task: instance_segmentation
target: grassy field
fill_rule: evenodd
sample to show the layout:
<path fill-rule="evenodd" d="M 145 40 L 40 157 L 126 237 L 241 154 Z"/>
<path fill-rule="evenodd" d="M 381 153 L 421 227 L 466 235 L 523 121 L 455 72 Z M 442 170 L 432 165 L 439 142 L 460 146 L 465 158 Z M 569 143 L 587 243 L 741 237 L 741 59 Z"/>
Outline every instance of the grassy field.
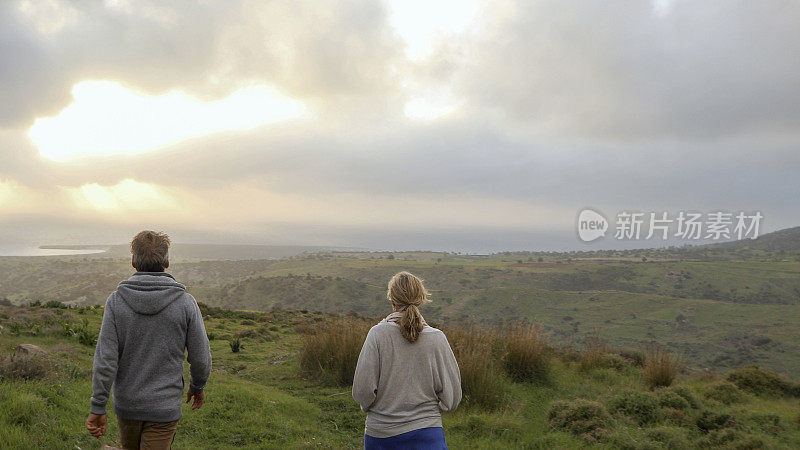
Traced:
<path fill-rule="evenodd" d="M 660 251 L 518 254 L 475 256 L 428 252 L 379 253 L 363 252 L 331 252 L 301 255 L 278 260 L 213 260 L 177 259 L 170 270 L 202 303 L 236 309 L 261 310 L 288 309 L 357 314 L 372 316 L 383 314 L 385 307 L 385 283 L 396 271 L 409 270 L 425 279 L 435 301 L 425 309 L 427 320 L 441 324 L 460 322 L 498 323 L 521 318 L 538 321 L 559 344 L 580 346 L 589 337 L 600 337 L 615 345 L 636 346 L 655 340 L 680 353 L 691 370 L 715 369 L 722 371 L 748 364 L 758 364 L 800 379 L 800 335 L 793 330 L 800 319 L 800 265 L 794 252 L 739 249 L 688 253 L 670 249 Z M 0 302 L 19 304 L 54 300 L 76 305 L 103 304 L 109 292 L 132 272 L 126 259 L 93 256 L 0 258 Z"/>
<path fill-rule="evenodd" d="M 722 375 L 680 376 L 669 395 L 666 390 L 648 391 L 644 385 L 641 367 L 609 350 L 597 363 L 584 369 L 580 352 L 553 352 L 547 382 L 513 382 L 499 375 L 504 400 L 493 409 L 469 399 L 454 413 L 443 418 L 450 448 L 579 448 L 601 443 L 612 448 L 797 448 L 800 444 L 797 397 L 740 389 L 722 379 Z M 241 312 L 211 309 L 206 311 L 214 363 L 205 406 L 197 412 L 185 408 L 174 448 L 358 448 L 361 444 L 364 417 L 350 396 L 350 387 L 332 384 L 303 374 L 298 363 L 304 334 L 321 326 L 330 315 L 300 311 Z M 90 375 L 93 347 L 74 335 L 67 337 L 63 323 L 92 332 L 99 327 L 103 308 L 5 307 L 0 310 L 0 322 L 5 327 L 0 335 L 0 354 L 4 359 L 0 379 L 0 448 L 98 448 L 101 442 L 114 446 L 118 436 L 112 412 L 108 435 L 100 442 L 90 439 L 83 429 L 91 390 Z M 24 381 L 9 374 L 10 356 L 19 343 L 33 343 L 48 351 L 45 373 Z M 238 352 L 231 352 L 230 341 L 238 338 L 244 347 Z M 11 326 L 11 322 L 26 322 L 28 327 Z M 455 331 L 450 339 L 458 345 Z M 470 369 L 465 359 L 462 371 Z"/>

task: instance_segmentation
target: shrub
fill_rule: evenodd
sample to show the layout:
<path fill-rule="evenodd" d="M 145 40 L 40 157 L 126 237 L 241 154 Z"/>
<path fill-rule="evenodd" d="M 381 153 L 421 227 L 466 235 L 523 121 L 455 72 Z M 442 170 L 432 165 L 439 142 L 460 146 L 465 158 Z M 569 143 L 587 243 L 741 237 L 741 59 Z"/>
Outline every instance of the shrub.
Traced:
<path fill-rule="evenodd" d="M 721 414 L 706 410 L 702 414 L 697 420 L 697 427 L 702 431 L 707 433 L 710 431 L 717 430 L 734 426 L 735 423 L 730 415 L 726 414 Z"/>
<path fill-rule="evenodd" d="M 673 449 L 681 449 L 690 448 L 691 446 L 687 440 L 685 431 L 679 428 L 671 427 L 657 427 L 647 430 L 646 435 L 650 440 L 660 443 L 664 448 Z"/>
<path fill-rule="evenodd" d="M 239 337 L 237 337 L 229 341 L 229 345 L 233 353 L 237 353 L 242 349 L 244 348 Z"/>
<path fill-rule="evenodd" d="M 251 329 L 248 329 L 244 330 L 236 331 L 235 336 L 239 338 L 254 338 L 254 337 L 258 336 L 258 334 L 256 330 Z"/>
<path fill-rule="evenodd" d="M 584 349 L 580 356 L 580 369 L 585 371 L 597 368 L 603 367 L 603 358 L 609 351 L 608 346 L 603 340 L 595 336 L 586 339 L 584 346 Z"/>
<path fill-rule="evenodd" d="M 741 389 L 752 393 L 756 395 L 800 397 L 800 384 L 792 382 L 769 370 L 755 366 L 751 366 L 733 370 L 727 375 L 726 379 L 735 384 Z"/>
<path fill-rule="evenodd" d="M 637 350 L 624 349 L 619 352 L 619 355 L 628 360 L 634 365 L 640 367 L 644 366 L 645 359 L 645 355 L 643 351 Z"/>
<path fill-rule="evenodd" d="M 206 334 L 209 341 L 213 341 L 216 337 L 216 335 L 214 332 L 210 332 Z"/>
<path fill-rule="evenodd" d="M 315 334 L 305 334 L 302 339 L 300 362 L 301 370 L 309 376 L 327 381 L 343 386 L 351 385 L 359 355 L 370 326 L 366 321 L 349 318 L 336 318 L 324 323 L 317 327 Z"/>
<path fill-rule="evenodd" d="M 88 329 L 84 327 L 77 330 L 76 334 L 79 342 L 83 345 L 93 347 L 96 345 L 98 337 L 98 333 L 94 331 Z"/>
<path fill-rule="evenodd" d="M 22 331 L 25 327 L 25 326 L 22 322 L 18 322 L 14 321 L 15 322 L 10 322 L 6 324 L 6 326 L 11 334 L 15 336 L 18 336 Z"/>
<path fill-rule="evenodd" d="M 271 330 L 272 327 L 263 326 L 258 328 L 257 332 L 260 339 L 266 342 L 270 342 L 279 339 L 279 334 Z"/>
<path fill-rule="evenodd" d="M 697 442 L 697 448 L 709 448 L 713 447 L 724 448 L 730 448 L 740 450 L 754 450 L 766 448 L 764 441 L 758 438 L 738 431 L 730 428 L 725 428 L 712 431 L 704 438 Z"/>
<path fill-rule="evenodd" d="M 621 371 L 630 366 L 629 360 L 625 358 L 618 354 L 609 353 L 602 356 L 600 363 L 601 367 L 613 369 L 619 371 Z"/>
<path fill-rule="evenodd" d="M 598 439 L 607 434 L 609 427 L 612 426 L 613 420 L 602 404 L 585 399 L 579 398 L 571 401 L 558 401 L 552 404 L 548 414 L 548 423 L 553 429 L 566 431 L 578 436 L 587 437 L 594 439 Z"/>
<path fill-rule="evenodd" d="M 609 404 L 609 409 L 613 412 L 621 414 L 631 418 L 641 425 L 654 422 L 658 418 L 659 403 L 657 398 L 653 393 L 630 390 L 625 390 L 612 399 Z"/>
<path fill-rule="evenodd" d="M 672 384 L 681 368 L 681 364 L 677 357 L 670 352 L 654 344 L 652 344 L 648 347 L 643 368 L 643 377 L 648 388 L 667 387 Z"/>
<path fill-rule="evenodd" d="M 691 428 L 696 428 L 696 422 L 686 410 L 678 409 L 668 407 L 664 407 L 659 410 L 658 417 L 658 421 L 674 425 L 680 427 Z"/>
<path fill-rule="evenodd" d="M 691 407 L 690 403 L 683 397 L 671 390 L 662 389 L 657 392 L 658 403 L 660 407 L 676 409 L 681 410 L 686 410 Z"/>
<path fill-rule="evenodd" d="M 533 324 L 528 325 L 521 323 L 515 323 L 508 327 L 504 336 L 505 352 L 503 363 L 505 371 L 513 380 L 522 382 L 531 381 L 545 383 L 550 381 L 551 365 L 548 342 L 540 328 Z"/>
<path fill-rule="evenodd" d="M 68 306 L 59 301 L 55 300 L 49 300 L 51 301 L 47 301 L 44 305 L 45 308 L 49 308 L 64 309 L 68 308 Z"/>
<path fill-rule="evenodd" d="M 697 409 L 701 406 L 697 398 L 694 394 L 687 386 L 671 386 L 668 390 L 677 394 L 686 400 L 692 408 Z"/>
<path fill-rule="evenodd" d="M 0 360 L 0 379 L 13 380 L 22 380 L 41 379 L 47 376 L 52 370 L 52 366 L 49 360 L 45 355 L 37 354 L 21 354 L 10 355 Z"/>
<path fill-rule="evenodd" d="M 448 329 L 447 334 L 460 369 L 462 389 L 465 404 L 475 404 L 487 409 L 492 409 L 501 405 L 506 397 L 507 381 L 497 366 L 497 358 L 494 351 L 494 337 L 485 331 L 471 324 L 471 326 Z"/>
<path fill-rule="evenodd" d="M 710 399 L 715 400 L 727 405 L 742 401 L 742 393 L 736 385 L 730 382 L 722 381 L 713 385 L 709 386 L 705 393 L 705 397 Z"/>

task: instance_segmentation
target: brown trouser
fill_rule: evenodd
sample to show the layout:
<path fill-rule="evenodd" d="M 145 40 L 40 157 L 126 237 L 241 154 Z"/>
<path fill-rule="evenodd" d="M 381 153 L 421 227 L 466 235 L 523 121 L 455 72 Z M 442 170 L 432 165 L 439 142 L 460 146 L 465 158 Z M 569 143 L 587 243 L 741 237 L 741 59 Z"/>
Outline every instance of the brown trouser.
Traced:
<path fill-rule="evenodd" d="M 152 450 L 170 450 L 176 432 L 178 421 L 168 422 L 152 422 L 129 420 L 118 418 L 119 429 L 122 447 L 127 450 L 154 449 Z"/>

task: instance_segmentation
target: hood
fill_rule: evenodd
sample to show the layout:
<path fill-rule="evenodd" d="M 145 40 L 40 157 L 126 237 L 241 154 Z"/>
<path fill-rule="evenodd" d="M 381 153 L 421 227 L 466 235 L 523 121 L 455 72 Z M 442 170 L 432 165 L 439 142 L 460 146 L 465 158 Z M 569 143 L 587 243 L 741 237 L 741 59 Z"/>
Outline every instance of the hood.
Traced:
<path fill-rule="evenodd" d="M 394 323 L 399 325 L 400 324 L 402 320 L 403 314 L 402 312 L 393 312 L 381 321 L 383 322 Z M 423 316 L 422 321 L 423 327 L 428 325 Z"/>
<path fill-rule="evenodd" d="M 121 282 L 118 287 L 116 293 L 127 305 L 137 313 L 147 315 L 157 314 L 174 301 L 181 297 L 186 291 L 186 287 L 176 281 L 170 274 L 163 272 L 137 272 L 127 280 Z"/>

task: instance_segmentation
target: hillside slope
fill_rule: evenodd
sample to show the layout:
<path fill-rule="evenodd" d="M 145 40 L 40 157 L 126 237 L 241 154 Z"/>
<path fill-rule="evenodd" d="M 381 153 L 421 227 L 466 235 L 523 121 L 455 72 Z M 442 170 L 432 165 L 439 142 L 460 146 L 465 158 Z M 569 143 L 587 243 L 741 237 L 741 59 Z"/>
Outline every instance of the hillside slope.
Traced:
<path fill-rule="evenodd" d="M 768 386 L 747 392 L 720 377 L 684 378 L 669 389 L 652 392 L 643 387 L 641 368 L 613 353 L 587 369 L 567 355 L 553 360 L 553 376 L 545 384 L 504 382 L 508 400 L 493 410 L 467 400 L 456 412 L 443 417 L 450 448 L 578 448 L 600 443 L 611 448 L 799 448 L 800 442 L 796 398 L 769 393 Z M 286 311 L 261 313 L 206 309 L 206 327 L 212 339 L 213 371 L 207 389 L 207 404 L 198 411 L 185 410 L 173 448 L 361 448 L 364 416 L 350 396 L 350 387 L 330 385 L 307 378 L 299 371 L 298 359 L 303 337 L 297 330 L 314 331 L 328 315 Z M 90 374 L 93 347 L 63 333 L 60 323 L 71 323 L 93 332 L 99 328 L 102 308 L 0 307 L 0 323 L 4 328 L 0 336 L 0 448 L 98 448 L 100 444 L 117 444 L 116 420 L 110 412 L 108 435 L 100 443 L 88 437 L 83 428 L 91 391 Z M 22 342 L 38 345 L 49 353 L 26 366 L 31 379 L 23 380 L 9 370 L 12 351 Z M 233 354 L 228 343 L 238 337 L 244 348 Z M 36 364 L 47 364 L 47 371 L 35 374 Z"/>

